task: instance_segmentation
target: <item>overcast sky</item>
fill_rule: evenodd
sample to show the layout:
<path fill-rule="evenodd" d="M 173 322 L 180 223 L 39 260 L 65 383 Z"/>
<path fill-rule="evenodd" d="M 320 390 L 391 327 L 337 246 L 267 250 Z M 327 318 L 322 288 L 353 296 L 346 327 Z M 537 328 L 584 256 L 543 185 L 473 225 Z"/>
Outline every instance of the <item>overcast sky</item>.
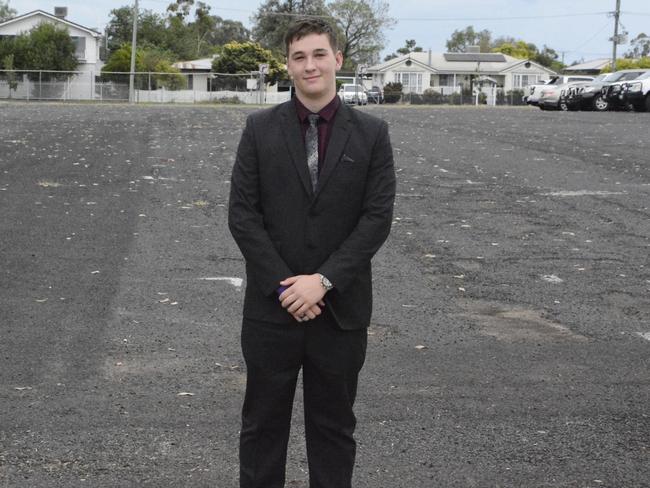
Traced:
<path fill-rule="evenodd" d="M 567 63 L 577 60 L 611 57 L 612 47 L 608 39 L 613 35 L 613 19 L 606 13 L 615 10 L 616 0 L 398 0 L 389 0 L 391 16 L 397 20 L 395 27 L 387 32 L 387 45 L 381 57 L 404 45 L 405 39 L 415 39 L 420 47 L 438 52 L 445 52 L 445 43 L 454 30 L 471 25 L 477 30 L 489 29 L 494 37 L 511 36 L 535 43 L 540 48 L 545 44 L 559 52 L 564 50 L 564 58 Z M 54 6 L 68 6 L 68 20 L 90 27 L 102 29 L 108 21 L 110 12 L 113 8 L 133 4 L 133 0 L 9 0 L 9 5 L 21 14 L 38 9 L 53 12 Z M 650 35 L 650 0 L 621 0 L 621 22 L 632 38 L 642 32 Z M 203 0 L 212 7 L 212 13 L 222 17 L 240 21 L 250 28 L 250 18 L 262 2 L 258 0 Z M 141 8 L 163 13 L 171 0 L 138 0 Z M 628 46 L 619 46 L 619 50 L 625 51 Z"/>

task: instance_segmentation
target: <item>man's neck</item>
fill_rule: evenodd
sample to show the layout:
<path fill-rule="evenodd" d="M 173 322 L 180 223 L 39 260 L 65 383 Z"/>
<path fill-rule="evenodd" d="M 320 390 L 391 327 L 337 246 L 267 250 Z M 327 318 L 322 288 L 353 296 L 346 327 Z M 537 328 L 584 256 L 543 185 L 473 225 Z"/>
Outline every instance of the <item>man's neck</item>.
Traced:
<path fill-rule="evenodd" d="M 320 97 L 317 99 L 312 99 L 305 96 L 302 93 L 296 92 L 296 96 L 301 103 L 312 113 L 318 113 L 326 106 L 330 103 L 336 94 L 336 92 L 331 93 L 326 96 Z"/>

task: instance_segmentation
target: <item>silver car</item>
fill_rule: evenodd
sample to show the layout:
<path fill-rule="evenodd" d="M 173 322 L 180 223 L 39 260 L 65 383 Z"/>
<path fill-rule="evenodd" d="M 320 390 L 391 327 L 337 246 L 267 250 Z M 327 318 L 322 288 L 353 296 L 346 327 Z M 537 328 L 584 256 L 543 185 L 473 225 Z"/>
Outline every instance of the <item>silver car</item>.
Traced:
<path fill-rule="evenodd" d="M 347 104 L 366 105 L 368 102 L 368 97 L 362 85 L 356 84 L 343 84 L 340 88 L 338 94 L 341 100 L 342 101 Z"/>
<path fill-rule="evenodd" d="M 567 111 L 570 107 L 566 102 L 570 90 L 583 86 L 588 85 L 591 81 L 575 81 L 557 85 L 546 85 L 541 89 L 538 104 L 539 108 L 543 110 L 558 110 Z"/>

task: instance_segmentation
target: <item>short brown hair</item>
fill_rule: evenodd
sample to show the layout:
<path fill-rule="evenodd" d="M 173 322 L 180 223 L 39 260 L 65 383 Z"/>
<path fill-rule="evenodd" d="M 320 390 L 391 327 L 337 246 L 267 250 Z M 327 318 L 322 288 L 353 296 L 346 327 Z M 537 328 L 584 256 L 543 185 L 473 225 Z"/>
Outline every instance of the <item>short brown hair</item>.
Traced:
<path fill-rule="evenodd" d="M 289 48 L 291 43 L 297 40 L 299 40 L 311 34 L 327 34 L 330 44 L 335 54 L 338 50 L 338 46 L 336 33 L 332 26 L 323 19 L 314 17 L 310 17 L 308 18 L 302 18 L 298 19 L 291 24 L 284 37 L 286 53 L 287 57 L 289 54 Z"/>

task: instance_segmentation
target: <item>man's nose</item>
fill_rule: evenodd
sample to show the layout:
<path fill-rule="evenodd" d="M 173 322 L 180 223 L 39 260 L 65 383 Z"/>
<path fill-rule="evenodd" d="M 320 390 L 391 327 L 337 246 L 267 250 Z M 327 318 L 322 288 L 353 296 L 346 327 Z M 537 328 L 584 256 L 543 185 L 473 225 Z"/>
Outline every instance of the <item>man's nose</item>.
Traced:
<path fill-rule="evenodd" d="M 315 69 L 315 67 L 314 58 L 311 56 L 307 56 L 305 68 L 305 70 L 310 71 Z"/>

